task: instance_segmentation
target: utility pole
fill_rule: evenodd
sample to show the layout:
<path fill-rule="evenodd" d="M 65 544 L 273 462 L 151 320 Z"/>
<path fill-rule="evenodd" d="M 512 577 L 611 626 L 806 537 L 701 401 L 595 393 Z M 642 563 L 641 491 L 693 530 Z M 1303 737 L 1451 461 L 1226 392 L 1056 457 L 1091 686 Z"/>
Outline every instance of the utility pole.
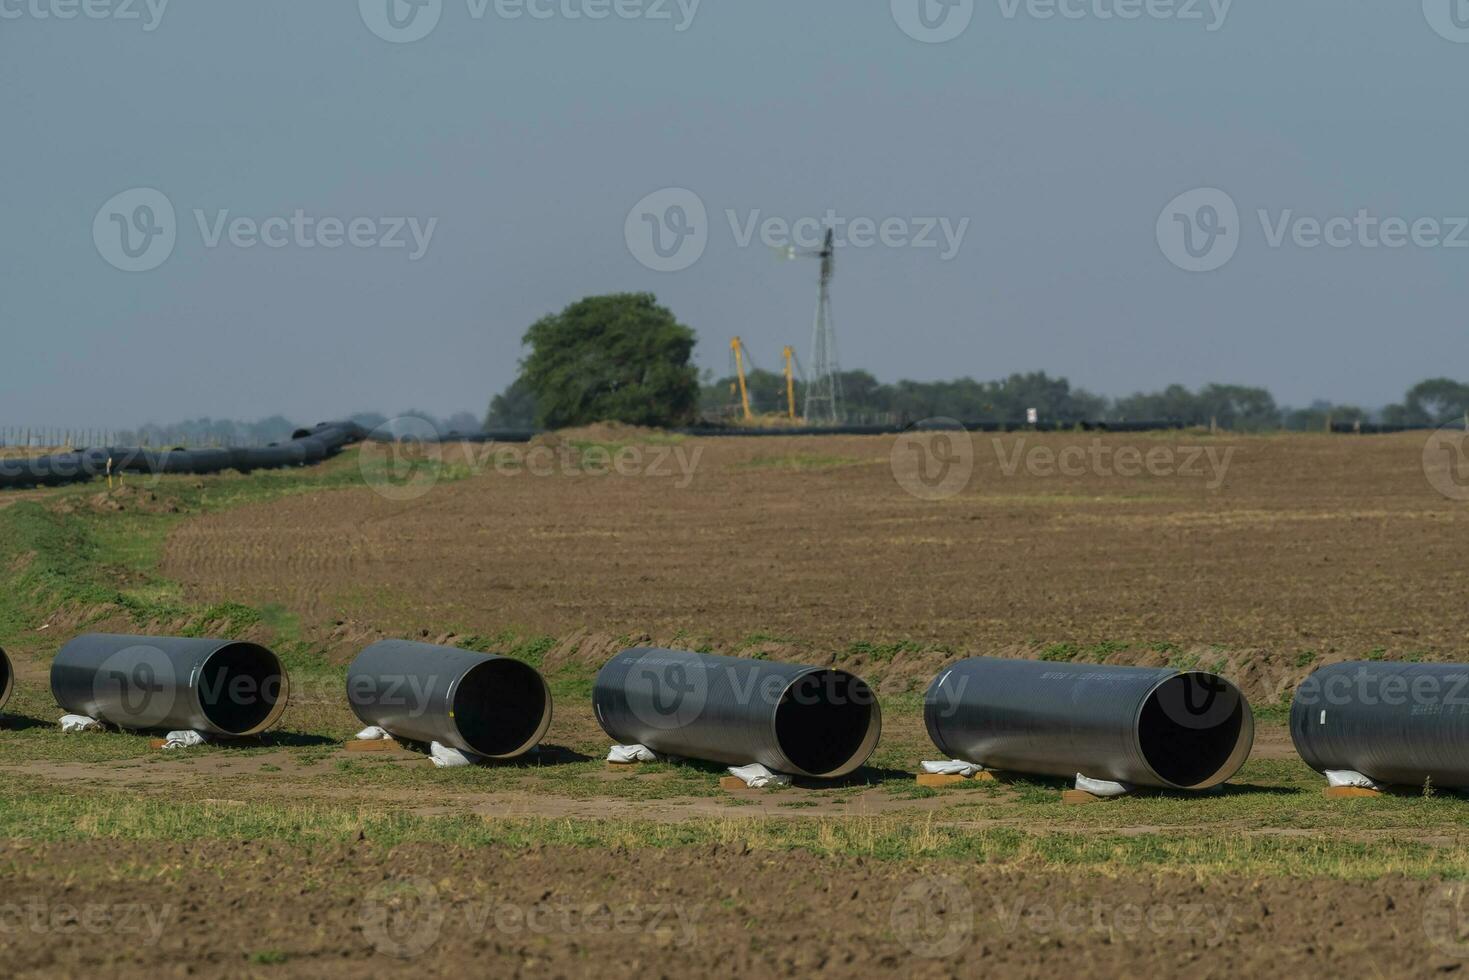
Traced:
<path fill-rule="evenodd" d="M 797 254 L 820 258 L 821 265 L 818 303 L 814 319 L 810 368 L 811 374 L 807 384 L 804 416 L 809 423 L 839 424 L 843 419 L 842 396 L 839 363 L 834 324 L 831 312 L 830 286 L 834 275 L 835 241 L 833 229 L 828 229 L 820 252 L 795 253 L 793 249 L 789 254 L 793 257 Z"/>

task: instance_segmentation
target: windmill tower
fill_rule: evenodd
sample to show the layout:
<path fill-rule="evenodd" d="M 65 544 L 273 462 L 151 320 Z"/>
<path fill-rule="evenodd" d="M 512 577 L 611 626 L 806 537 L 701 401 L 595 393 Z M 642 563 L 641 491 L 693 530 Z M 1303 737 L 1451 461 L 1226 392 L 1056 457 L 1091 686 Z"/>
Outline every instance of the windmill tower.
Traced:
<path fill-rule="evenodd" d="M 818 252 L 799 253 L 821 259 L 819 295 L 814 319 L 810 366 L 811 374 L 807 384 L 804 415 L 807 421 L 814 424 L 838 424 L 843 420 L 840 372 L 834 324 L 831 313 L 830 285 L 834 275 L 835 240 L 833 230 L 828 228 L 822 249 Z"/>

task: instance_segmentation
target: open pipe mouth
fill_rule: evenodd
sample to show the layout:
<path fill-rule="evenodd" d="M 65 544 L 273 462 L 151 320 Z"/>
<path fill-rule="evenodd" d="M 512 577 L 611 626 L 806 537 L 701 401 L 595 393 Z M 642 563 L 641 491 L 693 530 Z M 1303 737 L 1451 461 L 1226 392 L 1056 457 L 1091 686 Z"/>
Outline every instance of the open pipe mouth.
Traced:
<path fill-rule="evenodd" d="M 881 712 L 876 697 L 865 682 L 852 674 L 837 670 L 822 670 L 804 674 L 790 685 L 782 695 L 775 712 L 775 735 L 779 749 L 798 774 L 821 778 L 836 778 L 850 773 L 865 763 L 875 748 L 881 731 Z"/>
<path fill-rule="evenodd" d="M 540 742 L 551 724 L 552 701 L 548 687 L 536 669 L 514 659 L 498 658 L 480 663 L 469 669 L 460 680 L 453 699 L 452 720 L 465 743 L 474 753 L 487 758 L 511 758 L 524 754 Z"/>
<path fill-rule="evenodd" d="M 5 651 L 0 647 L 0 708 L 4 707 L 12 693 L 13 683 L 13 667 Z"/>
<path fill-rule="evenodd" d="M 1150 692 L 1139 714 L 1137 729 L 1139 746 L 1146 763 L 1165 785 L 1180 789 L 1201 790 L 1223 783 L 1235 774 L 1245 762 L 1252 747 L 1254 730 L 1253 716 L 1245 696 L 1230 682 L 1216 675 L 1203 672 L 1184 672 L 1164 680 Z"/>
<path fill-rule="evenodd" d="M 246 736 L 260 733 L 275 723 L 284 711 L 288 694 L 288 677 L 278 657 L 268 649 L 253 643 L 237 642 L 224 645 L 207 658 L 200 672 L 198 694 L 201 711 L 219 733 L 234 736 Z"/>

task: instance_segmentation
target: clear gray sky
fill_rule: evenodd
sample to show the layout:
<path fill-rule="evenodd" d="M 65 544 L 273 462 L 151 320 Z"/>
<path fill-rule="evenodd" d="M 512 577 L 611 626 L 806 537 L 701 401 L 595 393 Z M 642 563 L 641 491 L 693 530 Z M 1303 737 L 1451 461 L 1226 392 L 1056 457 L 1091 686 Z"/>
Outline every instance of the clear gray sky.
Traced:
<path fill-rule="evenodd" d="M 777 368 L 782 344 L 808 349 L 816 263 L 784 260 L 759 231 L 745 241 L 751 218 L 888 220 L 886 242 L 842 248 L 834 302 L 843 364 L 895 381 L 1042 369 L 1104 394 L 1216 380 L 1260 384 L 1294 405 L 1319 397 L 1379 406 L 1430 374 L 1469 378 L 1469 230 L 1469 133 L 1463 99 L 1469 74 L 1469 14 L 1448 0 L 1350 4 L 1331 0 L 946 0 L 864 0 L 419 0 L 256 0 L 234 3 L 145 0 L 0 0 L 0 217 L 0 424 L 124 425 L 197 416 L 326 418 L 357 410 L 480 411 L 513 376 L 527 324 L 588 293 L 652 290 L 700 335 L 699 365 L 724 370 L 729 336 L 741 333 L 762 367 Z M 708 215 L 669 211 L 666 187 L 691 190 Z M 654 271 L 653 221 L 666 248 L 679 272 Z M 1343 218 L 1319 246 L 1303 218 Z"/>

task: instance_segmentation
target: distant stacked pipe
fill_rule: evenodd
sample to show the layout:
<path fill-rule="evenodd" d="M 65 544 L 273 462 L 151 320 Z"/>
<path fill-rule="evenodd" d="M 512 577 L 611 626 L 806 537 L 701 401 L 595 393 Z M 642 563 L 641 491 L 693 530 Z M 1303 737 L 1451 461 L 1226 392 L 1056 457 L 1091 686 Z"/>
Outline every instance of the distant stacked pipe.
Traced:
<path fill-rule="evenodd" d="M 109 473 L 206 474 L 232 469 L 242 472 L 314 464 L 338 454 L 344 446 L 368 438 L 368 431 L 356 422 L 326 422 L 309 429 L 297 430 L 288 442 L 260 447 L 151 450 L 139 447 L 86 448 L 44 456 L 0 458 L 0 488 L 51 486 L 88 481 Z"/>

